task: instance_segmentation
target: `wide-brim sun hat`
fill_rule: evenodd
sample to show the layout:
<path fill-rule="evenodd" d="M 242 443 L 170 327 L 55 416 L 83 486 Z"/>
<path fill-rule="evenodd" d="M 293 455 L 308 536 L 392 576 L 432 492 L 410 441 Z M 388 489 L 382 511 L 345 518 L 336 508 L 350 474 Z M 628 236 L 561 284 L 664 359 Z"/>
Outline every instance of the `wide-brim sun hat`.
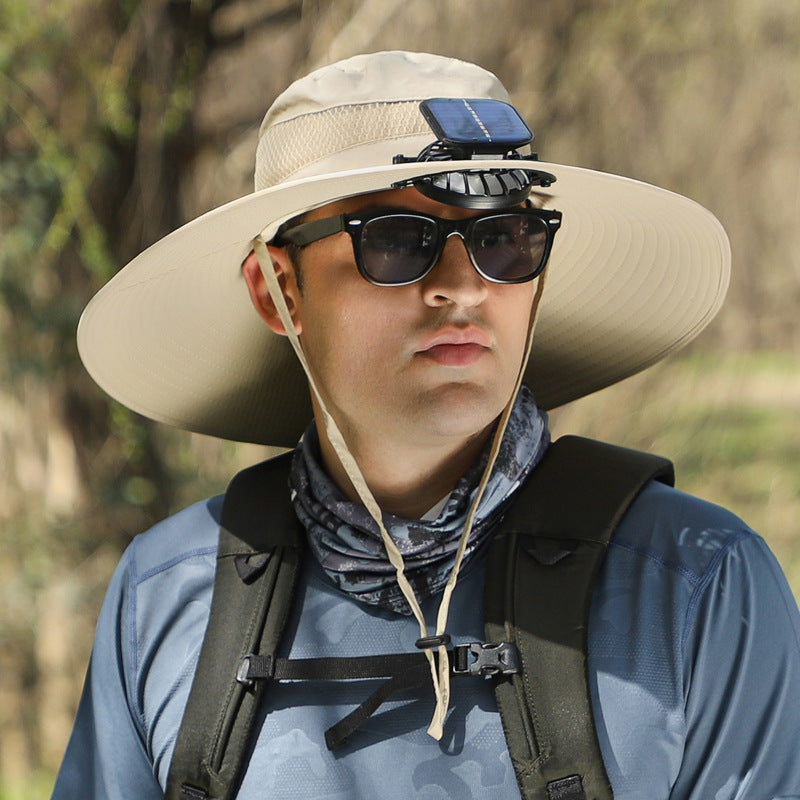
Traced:
<path fill-rule="evenodd" d="M 415 156 L 435 139 L 418 103 L 430 97 L 483 98 L 510 102 L 506 91 L 492 73 L 462 61 L 421 53 L 391 52 L 358 56 L 321 69 L 291 85 L 271 106 L 259 132 L 254 193 L 208 212 L 163 238 L 135 258 L 95 295 L 82 315 L 78 331 L 79 352 L 89 373 L 107 393 L 137 413 L 172 426 L 227 439 L 292 448 L 313 416 L 306 377 L 285 337 L 273 333 L 254 310 L 240 269 L 257 235 L 269 240 L 284 222 L 311 209 L 350 196 L 388 189 L 404 181 L 436 173 L 475 169 L 476 161 L 392 163 L 395 155 Z M 556 177 L 553 185 L 536 187 L 537 205 L 559 210 L 564 217 L 552 251 L 526 379 L 542 409 L 552 409 L 631 376 L 689 343 L 711 320 L 722 305 L 729 281 L 730 249 L 723 227 L 711 213 L 688 198 L 632 179 L 571 166 L 536 161 L 535 168 Z M 480 170 L 507 169 L 510 163 L 499 158 L 480 160 Z"/>

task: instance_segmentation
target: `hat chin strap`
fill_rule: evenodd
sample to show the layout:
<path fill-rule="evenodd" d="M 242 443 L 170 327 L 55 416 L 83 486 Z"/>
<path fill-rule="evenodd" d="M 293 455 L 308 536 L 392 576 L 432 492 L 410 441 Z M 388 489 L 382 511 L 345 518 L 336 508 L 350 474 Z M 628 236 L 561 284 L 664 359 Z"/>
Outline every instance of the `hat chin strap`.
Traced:
<path fill-rule="evenodd" d="M 404 573 L 403 557 L 383 524 L 381 510 L 370 489 L 335 420 L 328 410 L 303 351 L 300 340 L 273 267 L 264 239 L 260 236 L 253 241 L 253 250 L 256 255 L 270 295 L 289 340 L 299 360 L 318 403 L 328 438 L 333 448 L 362 503 L 376 522 L 390 562 L 395 569 L 399 586 L 420 627 L 420 638 L 429 637 L 427 625 L 418 600 Z M 501 415 L 493 440 L 488 462 L 469 511 L 456 553 L 454 565 L 444 589 L 438 612 L 435 635 L 440 636 L 445 634 L 451 599 L 475 516 L 493 468 L 515 399 L 521 385 L 531 350 L 534 330 L 544 285 L 545 270 L 538 280 L 529 321 L 525 351 L 512 394 Z M 450 671 L 449 658 L 445 643 L 438 646 L 439 663 L 438 670 L 431 648 L 423 650 L 429 662 L 436 699 L 436 708 L 427 732 L 433 739 L 440 740 L 443 734 L 443 726 L 450 702 Z"/>

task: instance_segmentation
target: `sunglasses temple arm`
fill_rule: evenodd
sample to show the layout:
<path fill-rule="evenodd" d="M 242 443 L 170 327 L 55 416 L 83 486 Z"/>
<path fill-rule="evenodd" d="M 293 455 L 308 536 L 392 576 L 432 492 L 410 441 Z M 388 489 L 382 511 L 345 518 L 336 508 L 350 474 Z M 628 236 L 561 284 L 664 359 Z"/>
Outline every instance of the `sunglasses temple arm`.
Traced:
<path fill-rule="evenodd" d="M 333 217 L 301 223 L 286 230 L 278 233 L 277 239 L 280 244 L 289 243 L 299 246 L 304 246 L 345 230 L 346 220 L 344 214 Z"/>

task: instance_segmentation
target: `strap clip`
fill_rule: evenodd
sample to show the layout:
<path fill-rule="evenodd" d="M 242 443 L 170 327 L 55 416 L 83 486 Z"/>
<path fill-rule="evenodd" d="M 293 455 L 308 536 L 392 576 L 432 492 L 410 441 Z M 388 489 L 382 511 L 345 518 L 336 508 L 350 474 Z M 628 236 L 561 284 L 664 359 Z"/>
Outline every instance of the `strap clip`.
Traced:
<path fill-rule="evenodd" d="M 503 642 L 495 644 L 473 642 L 468 644 L 454 646 L 453 652 L 453 660 L 452 673 L 460 675 L 488 676 L 498 674 L 513 674 L 519 672 L 519 655 L 516 645 L 510 642 Z"/>
<path fill-rule="evenodd" d="M 272 657 L 268 655 L 248 654 L 241 658 L 237 671 L 236 678 L 237 682 L 250 689 L 257 680 L 272 679 L 274 676 L 274 661 Z"/>

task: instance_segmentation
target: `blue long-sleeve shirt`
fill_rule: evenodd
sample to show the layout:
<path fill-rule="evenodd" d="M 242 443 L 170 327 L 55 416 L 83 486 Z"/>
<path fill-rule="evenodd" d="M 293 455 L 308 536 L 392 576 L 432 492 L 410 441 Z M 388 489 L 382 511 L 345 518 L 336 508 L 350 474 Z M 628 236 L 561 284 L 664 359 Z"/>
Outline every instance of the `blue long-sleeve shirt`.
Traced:
<path fill-rule="evenodd" d="M 786 581 L 764 542 L 732 514 L 660 484 L 650 484 L 633 504 L 614 536 L 595 589 L 589 628 L 590 688 L 602 754 L 617 800 L 786 800 L 800 797 L 800 616 Z M 135 539 L 124 555 L 102 609 L 84 695 L 54 794 L 54 800 L 161 799 L 210 608 L 221 500 L 217 498 L 188 508 Z M 519 798 L 490 682 L 468 679 L 453 681 L 453 700 L 441 743 L 425 734 L 433 706 L 432 691 L 387 702 L 343 751 L 333 754 L 325 748 L 324 731 L 358 705 L 374 687 L 362 684 L 283 684 L 269 688 L 263 724 L 238 798 L 425 799 Z M 336 590 L 309 557 L 285 639 L 284 656 L 321 657 L 413 651 L 419 632 L 415 620 L 360 604 Z M 455 642 L 482 640 L 484 564 L 479 555 L 467 565 L 454 593 L 448 629 Z M 436 596 L 422 606 L 432 622 L 439 600 Z"/>

